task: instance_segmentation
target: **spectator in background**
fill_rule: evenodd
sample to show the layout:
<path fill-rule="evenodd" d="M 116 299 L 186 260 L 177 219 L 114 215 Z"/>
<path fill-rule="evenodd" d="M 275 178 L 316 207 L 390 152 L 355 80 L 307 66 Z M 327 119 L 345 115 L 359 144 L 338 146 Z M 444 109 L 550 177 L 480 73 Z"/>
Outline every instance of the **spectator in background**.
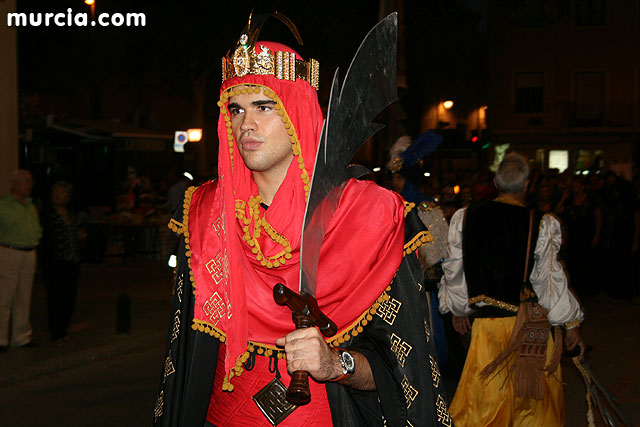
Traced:
<path fill-rule="evenodd" d="M 467 207 L 471 204 L 472 200 L 472 190 L 469 184 L 463 184 L 461 187 L 459 197 L 459 207 Z"/>
<path fill-rule="evenodd" d="M 32 174 L 26 170 L 16 170 L 10 174 L 10 194 L 0 199 L 0 351 L 6 351 L 9 345 L 16 347 L 34 347 L 38 345 L 32 341 L 32 331 L 29 319 L 32 286 L 36 267 L 36 248 L 39 243 L 42 233 L 37 211 L 30 197 L 33 186 Z"/>
<path fill-rule="evenodd" d="M 168 192 L 168 201 L 170 213 L 173 214 L 176 210 L 182 206 L 185 192 L 191 183 L 193 179 L 190 175 L 188 177 L 186 172 L 180 176 L 178 180 L 169 187 Z"/>
<path fill-rule="evenodd" d="M 538 181 L 533 194 L 533 201 L 537 210 L 546 213 L 552 212 L 553 202 L 553 192 L 554 190 L 548 177 L 541 177 Z"/>
<path fill-rule="evenodd" d="M 596 263 L 595 249 L 598 245 L 601 225 L 601 209 L 587 193 L 586 180 L 582 177 L 575 177 L 566 189 L 556 209 L 556 213 L 561 217 L 567 230 L 566 245 L 566 263 L 572 288 L 581 296 L 593 294 L 597 287 L 592 269 L 583 268 L 586 264 L 592 266 Z"/>
<path fill-rule="evenodd" d="M 51 204 L 45 216 L 44 229 L 43 249 L 45 273 L 45 283 L 47 295 L 48 323 L 53 343 L 59 345 L 69 340 L 68 330 L 74 310 L 77 294 L 80 257 L 80 241 L 84 236 L 84 232 L 79 231 L 75 213 L 68 207 L 72 192 L 72 185 L 65 181 L 57 181 L 52 185 L 51 194 Z"/>
<path fill-rule="evenodd" d="M 478 176 L 476 181 L 473 187 L 473 200 L 476 202 L 491 200 L 495 195 L 495 190 L 491 181 L 489 173 L 485 171 Z"/>
<path fill-rule="evenodd" d="M 614 175 L 612 179 L 607 180 L 611 182 L 607 200 L 607 218 L 608 232 L 602 244 L 606 261 L 615 262 L 615 267 L 607 269 L 608 273 L 608 281 L 607 292 L 609 297 L 617 300 L 632 301 L 635 291 L 633 283 L 634 270 L 632 253 L 634 242 L 636 222 L 635 214 L 636 208 L 633 185 L 624 179 Z"/>
<path fill-rule="evenodd" d="M 396 140 L 390 150 L 390 159 L 388 164 L 388 168 L 391 173 L 391 184 L 390 189 L 401 195 L 407 202 L 412 202 L 418 204 L 431 200 L 419 191 L 422 183 L 422 172 L 417 164 L 410 166 L 405 165 L 403 154 L 411 145 L 411 138 L 407 136 L 402 136 Z"/>

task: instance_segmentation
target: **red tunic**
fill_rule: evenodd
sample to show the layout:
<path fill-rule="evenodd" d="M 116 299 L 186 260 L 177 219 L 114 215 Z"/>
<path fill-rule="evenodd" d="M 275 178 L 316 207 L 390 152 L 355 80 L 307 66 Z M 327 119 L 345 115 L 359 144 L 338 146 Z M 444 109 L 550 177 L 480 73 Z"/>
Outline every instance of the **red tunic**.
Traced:
<path fill-rule="evenodd" d="M 252 398 L 255 394 L 275 377 L 274 373 L 269 372 L 269 362 L 270 358 L 258 355 L 255 358 L 255 365 L 252 370 L 244 370 L 240 376 L 233 379 L 234 391 L 230 392 L 223 391 L 222 386 L 224 375 L 224 357 L 225 353 L 224 344 L 220 344 L 213 389 L 206 420 L 218 427 L 236 426 L 259 427 L 271 427 L 271 424 L 260 410 Z M 277 426 L 288 427 L 324 427 L 333 425 L 325 386 L 310 378 L 309 382 L 312 399 L 310 403 L 299 407 L 282 422 Z M 279 360 L 278 367 L 282 382 L 287 386 L 290 381 L 290 376 L 286 369 L 286 364 L 285 360 Z"/>

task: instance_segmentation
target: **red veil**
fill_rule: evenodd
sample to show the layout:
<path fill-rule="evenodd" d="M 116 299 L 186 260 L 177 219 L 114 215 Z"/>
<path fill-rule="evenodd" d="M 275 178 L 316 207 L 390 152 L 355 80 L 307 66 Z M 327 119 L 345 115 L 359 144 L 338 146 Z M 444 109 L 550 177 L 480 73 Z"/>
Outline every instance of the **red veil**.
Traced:
<path fill-rule="evenodd" d="M 219 105 L 221 110 L 218 127 L 219 145 L 218 181 L 203 185 L 194 192 L 185 212 L 185 233 L 195 295 L 194 328 L 217 337 L 226 344 L 225 367 L 227 374 L 225 386 L 232 389 L 228 381 L 235 375 L 239 375 L 250 351 L 268 355 L 279 351 L 273 342 L 294 329 L 290 309 L 274 304 L 272 288 L 278 282 L 297 292 L 299 284 L 300 238 L 308 190 L 323 120 L 315 89 L 304 80 L 281 80 L 269 75 L 247 75 L 228 79 L 222 84 Z M 347 184 L 322 246 L 318 270 L 317 298 L 320 309 L 338 325 L 337 343 L 358 333 L 370 318 L 402 260 L 404 236 L 404 204 L 399 196 L 370 182 L 351 180 Z M 233 135 L 227 106 L 229 97 L 236 93 L 256 89 L 273 99 L 291 138 L 294 157 L 284 180 L 267 210 L 260 206 L 258 188 L 239 154 Z M 257 42 L 256 54 L 262 50 L 295 52 L 286 46 L 271 42 Z"/>

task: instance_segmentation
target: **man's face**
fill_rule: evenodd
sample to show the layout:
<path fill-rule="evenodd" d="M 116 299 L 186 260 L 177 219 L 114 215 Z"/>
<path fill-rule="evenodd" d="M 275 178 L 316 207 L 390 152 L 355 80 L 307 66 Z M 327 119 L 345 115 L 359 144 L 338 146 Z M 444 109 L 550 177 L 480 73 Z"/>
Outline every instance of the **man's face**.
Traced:
<path fill-rule="evenodd" d="M 401 175 L 398 173 L 393 173 L 392 176 L 391 189 L 400 194 L 401 194 L 405 184 L 405 178 Z"/>
<path fill-rule="evenodd" d="M 21 198 L 26 197 L 30 195 L 32 190 L 33 184 L 32 175 L 28 172 L 21 172 L 17 178 L 12 181 L 12 192 L 17 196 Z"/>
<path fill-rule="evenodd" d="M 272 172 L 279 171 L 285 174 L 293 158 L 293 154 L 290 139 L 278 111 L 274 108 L 276 104 L 273 100 L 261 93 L 251 93 L 235 95 L 230 98 L 228 108 L 231 119 L 233 133 L 241 155 L 247 167 L 254 172 Z"/>
<path fill-rule="evenodd" d="M 52 193 L 52 203 L 56 206 L 66 206 L 70 199 L 70 193 L 68 188 L 60 186 L 55 187 Z"/>

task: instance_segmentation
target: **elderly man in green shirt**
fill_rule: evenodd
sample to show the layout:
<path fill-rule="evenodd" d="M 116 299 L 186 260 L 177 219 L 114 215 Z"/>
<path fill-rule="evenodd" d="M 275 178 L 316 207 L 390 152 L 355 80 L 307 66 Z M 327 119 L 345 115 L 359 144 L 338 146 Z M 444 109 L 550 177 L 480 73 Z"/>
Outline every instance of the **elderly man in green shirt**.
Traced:
<path fill-rule="evenodd" d="M 31 338 L 31 328 L 29 317 L 31 294 L 36 264 L 36 253 L 35 249 L 40 240 L 42 233 L 37 211 L 29 196 L 33 186 L 33 181 L 31 173 L 25 170 L 18 170 L 11 173 L 10 178 L 10 194 L 0 198 L 0 351 L 6 351 L 9 345 L 16 347 L 31 347 L 35 346 Z"/>

